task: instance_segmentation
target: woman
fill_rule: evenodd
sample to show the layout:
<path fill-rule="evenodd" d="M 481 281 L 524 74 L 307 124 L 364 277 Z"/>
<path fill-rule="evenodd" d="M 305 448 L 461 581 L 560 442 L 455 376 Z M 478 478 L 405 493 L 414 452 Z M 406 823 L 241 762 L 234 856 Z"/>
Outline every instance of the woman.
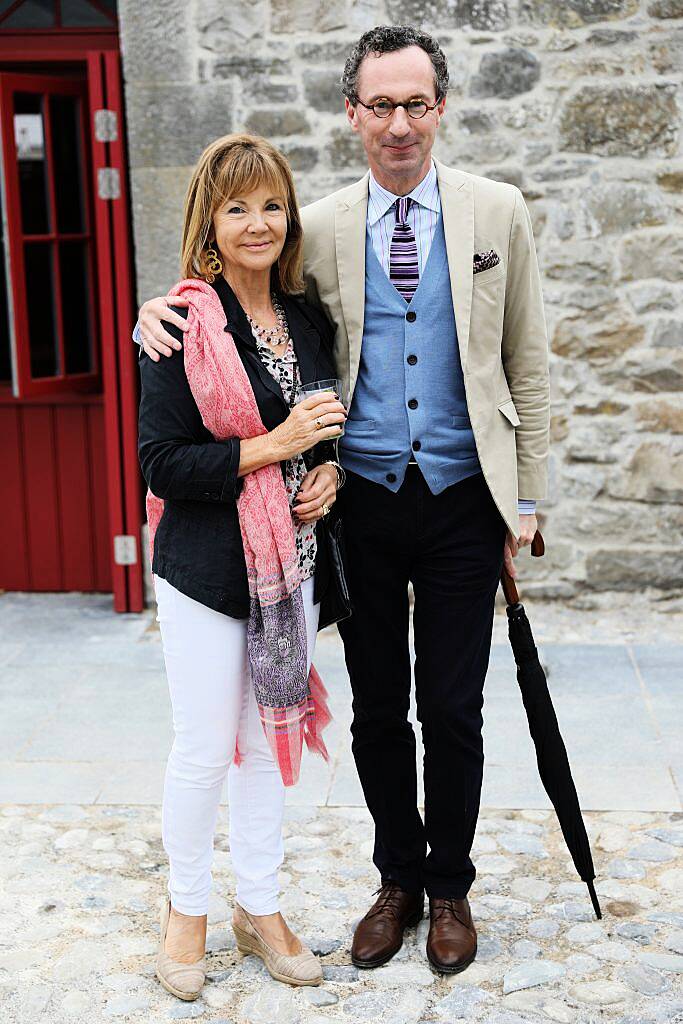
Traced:
<path fill-rule="evenodd" d="M 157 363 L 141 353 L 140 462 L 149 488 L 148 513 L 158 611 L 176 735 L 167 768 L 162 811 L 163 842 L 170 862 L 169 893 L 162 906 L 157 975 L 166 989 L 183 999 L 196 999 L 205 980 L 205 938 L 214 832 L 224 777 L 228 777 L 231 851 L 237 886 L 233 925 L 239 950 L 260 955 L 274 978 L 296 985 L 320 984 L 321 964 L 290 930 L 278 910 L 277 872 L 283 858 L 282 825 L 285 785 L 296 782 L 302 741 L 325 755 L 320 733 L 328 718 L 323 687 L 311 666 L 319 610 L 331 572 L 319 525 L 333 504 L 344 473 L 335 461 L 336 442 L 347 414 L 331 392 L 298 401 L 300 384 L 334 378 L 330 328 L 323 315 L 293 296 L 302 290 L 302 233 L 291 173 L 285 158 L 263 138 L 231 134 L 207 146 L 193 174 L 186 200 L 181 256 L 184 281 L 173 291 L 187 300 L 188 332 L 166 325 L 184 344 L 184 351 Z"/>

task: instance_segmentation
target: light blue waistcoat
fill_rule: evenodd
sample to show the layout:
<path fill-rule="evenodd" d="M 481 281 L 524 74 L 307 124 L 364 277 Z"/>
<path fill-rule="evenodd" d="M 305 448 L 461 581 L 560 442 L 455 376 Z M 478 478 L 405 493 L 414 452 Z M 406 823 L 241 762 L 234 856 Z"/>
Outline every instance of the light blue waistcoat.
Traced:
<path fill-rule="evenodd" d="M 376 257 L 368 231 L 366 238 L 366 258 L 364 326 L 359 373 L 340 450 L 342 464 L 347 469 L 395 491 L 400 488 L 412 453 L 433 495 L 453 484 L 481 471 L 467 408 L 451 292 L 443 220 L 441 213 L 420 282 L 409 305 L 390 282 Z M 412 323 L 406 318 L 410 310 L 417 315 Z"/>

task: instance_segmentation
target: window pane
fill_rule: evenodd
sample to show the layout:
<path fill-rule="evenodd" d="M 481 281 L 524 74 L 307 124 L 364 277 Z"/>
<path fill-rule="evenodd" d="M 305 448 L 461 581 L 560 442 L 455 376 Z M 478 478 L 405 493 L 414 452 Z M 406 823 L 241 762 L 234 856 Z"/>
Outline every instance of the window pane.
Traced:
<path fill-rule="evenodd" d="M 82 154 L 80 116 L 80 98 L 54 95 L 50 97 L 50 108 L 55 189 L 57 212 L 57 231 L 62 232 L 84 232 L 83 190 L 81 175 Z"/>
<path fill-rule="evenodd" d="M 2 28 L 47 28 L 55 26 L 55 0 L 24 0 L 24 2 L 2 22 Z"/>
<path fill-rule="evenodd" d="M 61 7 L 61 15 L 62 25 L 66 27 L 73 27 L 77 26 L 86 27 L 113 27 L 113 21 L 102 11 L 85 0 L 62 0 Z"/>
<path fill-rule="evenodd" d="M 90 298 L 92 293 L 88 261 L 88 242 L 60 242 L 61 299 L 66 367 L 66 373 L 85 373 L 92 370 L 92 327 L 90 315 Z"/>
<path fill-rule="evenodd" d="M 16 93 L 14 99 L 14 122 L 15 142 L 17 150 L 22 226 L 24 234 L 34 234 L 45 233 L 50 231 L 47 194 L 45 138 L 41 95 Z"/>
<path fill-rule="evenodd" d="M 52 249 L 51 243 L 26 243 L 24 249 L 26 297 L 28 312 L 31 373 L 33 378 L 57 375 L 59 371 L 54 309 L 54 283 Z"/>

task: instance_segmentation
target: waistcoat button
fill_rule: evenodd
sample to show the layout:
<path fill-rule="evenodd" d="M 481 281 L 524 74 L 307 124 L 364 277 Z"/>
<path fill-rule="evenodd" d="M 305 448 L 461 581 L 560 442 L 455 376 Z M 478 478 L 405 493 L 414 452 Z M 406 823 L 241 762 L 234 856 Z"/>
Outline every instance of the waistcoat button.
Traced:
<path fill-rule="evenodd" d="M 396 482 L 397 478 L 395 474 L 390 472 L 386 476 L 386 478 L 387 482 L 392 483 Z"/>
<path fill-rule="evenodd" d="M 421 443 L 419 440 L 415 440 L 412 444 L 412 447 L 414 451 L 419 451 L 421 448 Z"/>
<path fill-rule="evenodd" d="M 418 401 L 415 399 L 410 399 L 408 402 L 408 407 L 412 410 L 418 408 Z"/>
<path fill-rule="evenodd" d="M 417 316 L 416 312 L 412 310 L 411 310 L 406 313 L 406 320 L 411 323 L 415 321 Z"/>
<path fill-rule="evenodd" d="M 407 357 L 407 361 L 409 365 L 413 366 L 417 364 L 418 360 L 417 356 L 413 354 L 412 354 Z"/>

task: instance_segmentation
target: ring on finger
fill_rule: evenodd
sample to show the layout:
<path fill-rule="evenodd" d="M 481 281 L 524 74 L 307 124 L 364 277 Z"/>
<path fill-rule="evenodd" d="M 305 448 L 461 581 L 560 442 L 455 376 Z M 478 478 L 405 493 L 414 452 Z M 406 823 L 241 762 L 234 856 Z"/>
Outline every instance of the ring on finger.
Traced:
<path fill-rule="evenodd" d="M 329 505 L 325 502 L 321 507 L 322 516 L 324 517 L 328 515 L 330 513 L 331 509 Z"/>
<path fill-rule="evenodd" d="M 322 418 L 321 417 L 317 417 L 314 421 L 317 428 L 318 429 L 320 429 L 324 427 L 324 423 Z"/>

